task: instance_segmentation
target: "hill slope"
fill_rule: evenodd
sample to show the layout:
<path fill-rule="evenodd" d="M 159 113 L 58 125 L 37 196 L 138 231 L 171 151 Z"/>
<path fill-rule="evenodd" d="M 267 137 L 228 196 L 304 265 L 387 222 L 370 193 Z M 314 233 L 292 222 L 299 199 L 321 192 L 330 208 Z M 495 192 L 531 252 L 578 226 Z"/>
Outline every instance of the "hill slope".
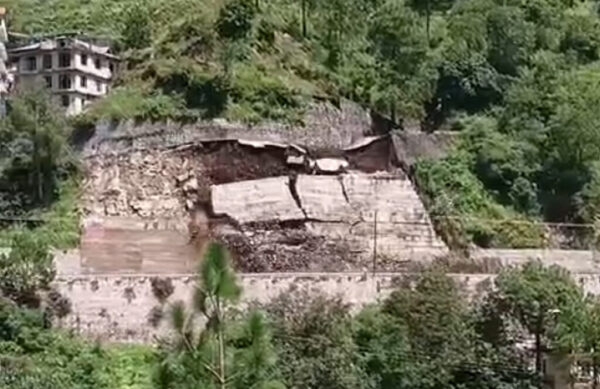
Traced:
<path fill-rule="evenodd" d="M 262 121 L 301 122 L 306 105 L 314 96 L 349 97 L 397 120 L 420 121 L 428 131 L 448 126 L 465 134 L 453 154 L 441 161 L 420 163 L 415 170 L 419 185 L 435 212 L 461 217 L 460 225 L 445 224 L 441 227 L 458 232 L 458 240 L 473 240 L 482 245 L 532 246 L 539 243 L 537 227 L 526 225 L 515 233 L 515 220 L 592 222 L 600 205 L 600 115 L 599 20 L 596 1 L 538 0 L 534 1 L 464 0 L 393 1 L 373 0 L 336 0 L 321 2 L 306 0 L 172 0 L 91 0 L 84 2 L 72 0 L 6 0 L 2 3 L 11 9 L 11 30 L 35 34 L 77 30 L 113 38 L 124 59 L 124 70 L 111 96 L 94 106 L 81 121 L 86 123 L 102 117 L 154 120 L 169 118 L 183 121 L 219 117 L 253 123 Z"/>

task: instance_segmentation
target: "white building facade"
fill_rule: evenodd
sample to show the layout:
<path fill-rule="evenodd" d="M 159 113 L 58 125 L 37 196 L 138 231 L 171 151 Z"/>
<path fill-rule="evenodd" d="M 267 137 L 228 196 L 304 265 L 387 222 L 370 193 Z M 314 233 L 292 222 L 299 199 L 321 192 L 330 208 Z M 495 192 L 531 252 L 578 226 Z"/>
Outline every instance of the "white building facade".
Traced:
<path fill-rule="evenodd" d="M 6 46 L 8 39 L 8 32 L 6 26 L 5 18 L 6 12 L 5 8 L 0 7 L 0 117 L 3 117 L 6 113 L 6 100 L 12 86 L 13 80 L 13 75 L 8 70 L 8 56 Z"/>
<path fill-rule="evenodd" d="M 63 107 L 68 115 L 80 114 L 89 103 L 107 94 L 114 78 L 118 63 L 118 57 L 110 53 L 110 47 L 93 44 L 79 39 L 67 37 L 57 37 L 14 49 L 9 52 L 10 62 L 16 65 L 15 81 L 17 88 L 25 88 L 37 85 L 43 85 L 50 90 L 57 104 Z"/>

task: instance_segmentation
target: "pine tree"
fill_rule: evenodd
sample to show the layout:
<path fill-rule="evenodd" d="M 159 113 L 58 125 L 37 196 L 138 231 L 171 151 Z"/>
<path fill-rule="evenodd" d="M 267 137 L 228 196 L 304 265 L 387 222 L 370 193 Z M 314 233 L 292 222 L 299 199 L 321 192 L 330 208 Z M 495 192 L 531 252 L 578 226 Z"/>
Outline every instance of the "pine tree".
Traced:
<path fill-rule="evenodd" d="M 166 388 L 176 384 L 183 388 L 194 388 L 203 385 L 222 389 L 231 388 L 282 388 L 279 383 L 271 379 L 275 362 L 269 332 L 262 314 L 255 312 L 251 313 L 247 321 L 242 324 L 242 330 L 234 337 L 234 331 L 236 324 L 227 314 L 229 308 L 240 299 L 241 289 L 229 264 L 227 250 L 220 244 L 210 243 L 199 269 L 199 281 L 194 293 L 191 310 L 187 309 L 184 303 L 180 301 L 173 305 L 171 311 L 171 326 L 175 330 L 176 336 L 164 358 L 158 376 L 159 386 Z M 196 324 L 201 319 L 204 323 Z"/>

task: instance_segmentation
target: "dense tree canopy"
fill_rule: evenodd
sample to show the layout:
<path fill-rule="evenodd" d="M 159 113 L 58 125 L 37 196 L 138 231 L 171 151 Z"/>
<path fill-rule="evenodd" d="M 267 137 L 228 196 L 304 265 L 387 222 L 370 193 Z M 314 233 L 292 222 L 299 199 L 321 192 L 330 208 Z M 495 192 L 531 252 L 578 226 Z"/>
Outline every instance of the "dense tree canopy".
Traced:
<path fill-rule="evenodd" d="M 18 94 L 11 102 L 8 116 L 0 121 L 0 138 L 2 142 L 0 149 L 0 210 L 6 214 L 12 209 L 19 209 L 23 212 L 32 207 L 48 204 L 56 198 L 60 178 L 65 176 L 69 168 L 69 149 L 67 144 L 68 128 L 63 115 L 51 102 L 46 92 L 40 90 Z"/>
<path fill-rule="evenodd" d="M 458 231 L 459 240 L 486 245 L 530 246 L 538 244 L 536 227 L 521 227 L 528 239 L 520 239 L 501 226 L 508 220 L 591 222 L 598 207 L 597 166 L 599 155 L 597 84 L 600 72 L 600 19 L 597 1 L 535 0 L 530 1 L 496 0 L 346 0 L 342 1 L 276 0 L 267 2 L 247 0 L 93 0 L 83 3 L 71 0 L 4 0 L 10 11 L 10 29 L 31 34 L 71 31 L 80 31 L 112 38 L 126 61 L 125 69 L 111 95 L 88 110 L 85 121 L 102 117 L 158 120 L 169 118 L 184 120 L 219 116 L 250 122 L 270 120 L 298 122 L 312 96 L 349 97 L 398 122 L 420 122 L 424 131 L 457 130 L 465 135 L 453 154 L 442 162 L 425 162 L 417 168 L 420 185 L 437 211 L 448 198 L 459 197 L 471 207 L 451 206 L 443 212 L 457 216 L 490 220 L 477 223 L 466 221 L 450 231 L 442 221 L 440 227 L 447 239 Z M 450 170 L 466 178 L 457 186 Z M 39 195 L 49 192 L 42 186 Z"/>

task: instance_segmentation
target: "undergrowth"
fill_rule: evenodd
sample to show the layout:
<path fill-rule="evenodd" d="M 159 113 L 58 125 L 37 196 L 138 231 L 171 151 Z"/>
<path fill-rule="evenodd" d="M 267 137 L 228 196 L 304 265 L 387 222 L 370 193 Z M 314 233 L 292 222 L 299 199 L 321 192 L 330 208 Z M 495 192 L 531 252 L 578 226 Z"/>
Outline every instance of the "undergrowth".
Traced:
<path fill-rule="evenodd" d="M 417 163 L 415 177 L 438 232 L 452 248 L 466 249 L 471 242 L 483 247 L 500 247 L 523 248 L 542 247 L 544 243 L 544 229 L 538 220 L 528 218 L 512 209 L 497 202 L 485 189 L 483 185 L 468 167 L 468 156 L 460 151 L 456 151 L 440 161 L 422 160 Z"/>
<path fill-rule="evenodd" d="M 32 222 L 28 223 L 18 223 L 9 227 L 0 230 L 0 241 L 5 247 L 9 247 L 16 235 L 21 234 L 26 230 L 34 234 L 48 247 L 63 250 L 76 247 L 78 246 L 80 237 L 80 223 L 79 200 L 80 186 L 77 178 L 71 178 L 62 182 L 59 186 L 57 200 L 51 204 L 49 208 L 36 214 L 26 215 L 22 216 L 23 219 L 31 218 Z"/>

